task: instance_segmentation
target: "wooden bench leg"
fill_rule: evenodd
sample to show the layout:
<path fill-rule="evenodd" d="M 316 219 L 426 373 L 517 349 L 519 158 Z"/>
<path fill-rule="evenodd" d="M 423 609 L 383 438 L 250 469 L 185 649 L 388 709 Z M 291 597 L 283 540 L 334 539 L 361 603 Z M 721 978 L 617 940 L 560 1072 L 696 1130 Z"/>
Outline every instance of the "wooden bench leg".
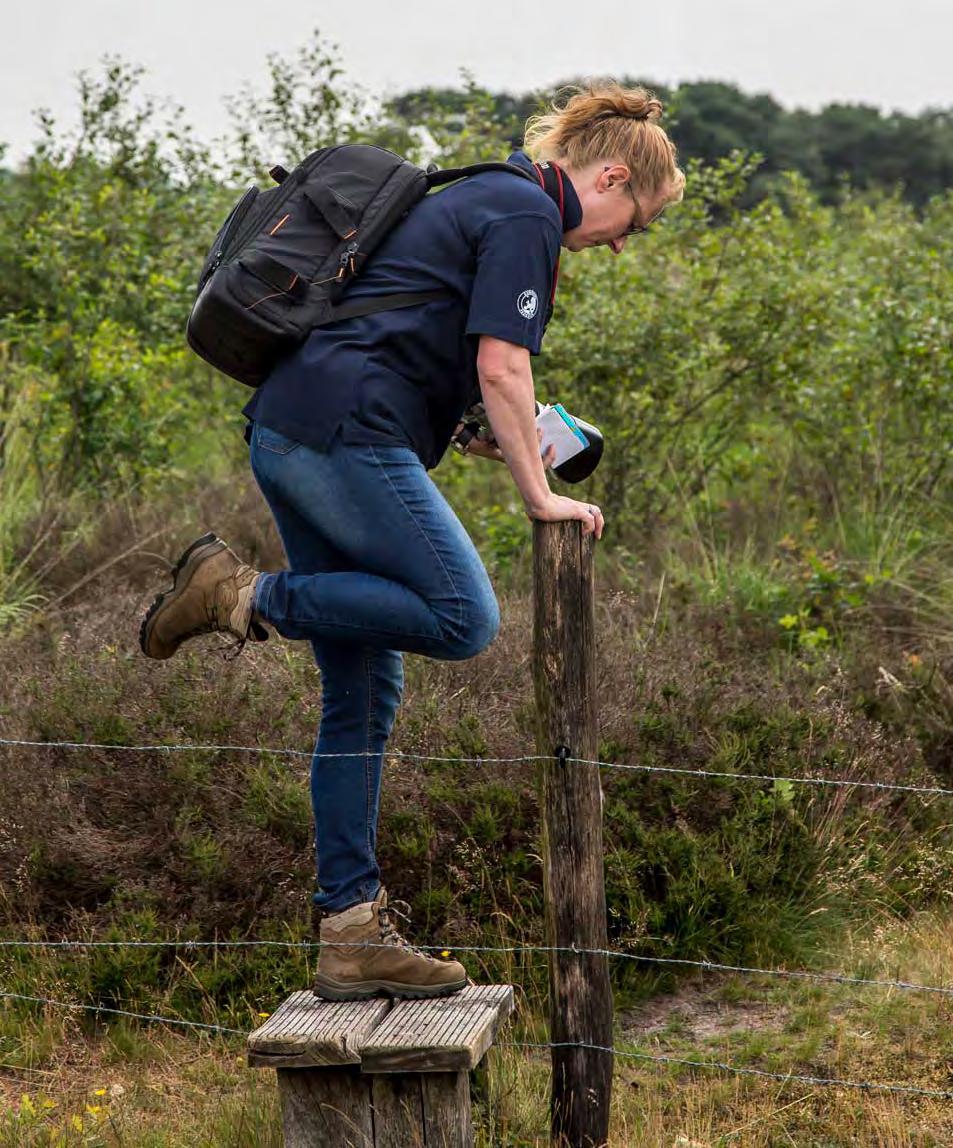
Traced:
<path fill-rule="evenodd" d="M 374 1148 L 474 1148 L 468 1072 L 391 1073 L 373 1074 L 372 1099 L 374 1110 Z"/>
<path fill-rule="evenodd" d="M 474 1148 L 468 1072 L 463 1071 L 426 1073 L 364 1074 L 357 1067 L 277 1068 L 277 1075 L 283 1122 L 285 1148 Z"/>
<path fill-rule="evenodd" d="M 437 1148 L 473 1148 L 474 1138 L 471 1110 L 470 1084 L 467 1071 L 422 1074 L 423 1106 L 427 1146 Z"/>
<path fill-rule="evenodd" d="M 282 1114 L 285 1148 L 376 1148 L 371 1102 L 371 1081 L 355 1067 L 277 1068 L 277 1075 Z"/>

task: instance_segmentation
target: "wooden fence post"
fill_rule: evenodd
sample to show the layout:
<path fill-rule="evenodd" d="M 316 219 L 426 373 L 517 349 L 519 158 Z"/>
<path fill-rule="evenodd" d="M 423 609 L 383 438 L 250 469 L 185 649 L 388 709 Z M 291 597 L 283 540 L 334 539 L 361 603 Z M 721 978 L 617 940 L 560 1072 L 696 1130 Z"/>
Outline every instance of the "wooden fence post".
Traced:
<path fill-rule="evenodd" d="M 602 836 L 602 789 L 597 766 L 572 764 L 567 758 L 597 759 L 593 562 L 593 535 L 583 535 L 581 522 L 534 523 L 534 676 L 538 722 L 538 748 L 543 757 L 541 805 L 547 945 L 556 948 L 607 949 L 607 935 Z M 551 1143 L 559 1148 L 601 1148 L 607 1142 L 613 1061 L 612 1053 L 583 1047 L 552 1049 Z M 552 1044 L 612 1045 L 613 1009 L 607 957 L 563 952 L 550 954 L 550 1037 Z"/>

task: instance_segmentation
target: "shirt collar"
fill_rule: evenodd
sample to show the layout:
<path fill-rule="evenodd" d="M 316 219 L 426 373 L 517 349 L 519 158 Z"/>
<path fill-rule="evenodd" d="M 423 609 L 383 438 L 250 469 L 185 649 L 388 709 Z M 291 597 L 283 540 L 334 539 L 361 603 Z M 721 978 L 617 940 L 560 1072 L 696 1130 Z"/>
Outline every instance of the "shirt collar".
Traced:
<path fill-rule="evenodd" d="M 563 169 L 562 173 L 565 198 L 563 216 L 563 232 L 569 231 L 580 225 L 583 219 L 583 213 L 579 198 L 570 179 Z M 507 162 L 526 169 L 535 172 L 535 167 L 533 162 L 526 153 L 521 150 L 516 150 L 508 157 Z"/>

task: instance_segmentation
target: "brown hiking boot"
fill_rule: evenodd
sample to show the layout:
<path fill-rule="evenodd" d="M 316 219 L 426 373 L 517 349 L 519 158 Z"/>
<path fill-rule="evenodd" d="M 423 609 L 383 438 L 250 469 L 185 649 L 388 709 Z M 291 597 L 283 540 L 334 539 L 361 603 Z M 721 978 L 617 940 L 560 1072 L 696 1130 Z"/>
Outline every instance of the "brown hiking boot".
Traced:
<path fill-rule="evenodd" d="M 392 905 L 388 909 L 386 890 L 381 889 L 376 900 L 356 905 L 340 913 L 328 916 L 320 923 L 320 940 L 322 944 L 313 990 L 316 996 L 330 1000 L 356 1000 L 381 996 L 416 999 L 449 995 L 465 987 L 469 981 L 464 968 L 458 961 L 439 960 L 409 945 L 396 930 L 390 914 L 397 912 Z"/>
<path fill-rule="evenodd" d="M 192 543 L 182 555 L 173 571 L 173 587 L 157 597 L 143 619 L 140 629 L 140 646 L 146 656 L 156 659 L 170 658 L 183 642 L 198 635 L 213 632 L 224 632 L 236 636 L 239 651 L 246 640 L 264 641 L 268 633 L 253 615 L 254 587 L 259 573 L 243 563 L 215 533 L 208 533 Z"/>

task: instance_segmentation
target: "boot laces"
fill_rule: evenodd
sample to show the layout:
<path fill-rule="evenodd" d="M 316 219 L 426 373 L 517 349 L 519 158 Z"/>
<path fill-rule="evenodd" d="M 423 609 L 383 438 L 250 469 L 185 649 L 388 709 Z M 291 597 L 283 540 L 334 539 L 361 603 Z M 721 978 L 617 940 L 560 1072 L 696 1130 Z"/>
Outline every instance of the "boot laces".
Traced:
<path fill-rule="evenodd" d="M 182 641 L 204 634 L 228 632 L 228 623 L 222 624 L 219 619 L 217 602 L 210 606 L 206 605 L 205 610 L 205 622 L 198 625 L 182 636 Z M 226 661 L 234 660 L 241 654 L 248 639 L 247 633 L 245 637 L 236 637 L 234 641 L 226 643 L 223 648 L 223 656 Z"/>
<path fill-rule="evenodd" d="M 255 624 L 254 614 L 250 617 L 248 627 L 244 635 L 239 636 L 231 628 L 229 622 L 229 612 L 218 600 L 217 595 L 213 595 L 211 603 L 206 603 L 204 608 L 205 620 L 182 637 L 183 641 L 203 634 L 216 632 L 236 634 L 235 640 L 224 645 L 223 658 L 229 662 L 239 656 L 249 640 L 259 642 L 266 640 L 268 635 L 262 626 Z M 235 576 L 239 581 L 246 572 L 254 573 L 249 566 L 240 566 Z"/>
<path fill-rule="evenodd" d="M 381 941 L 384 945 L 392 945 L 401 947 L 430 961 L 435 960 L 430 954 L 410 944 L 398 931 L 395 923 L 392 919 L 391 914 L 400 918 L 410 925 L 410 906 L 407 902 L 400 900 L 394 900 L 379 908 L 378 913 Z M 398 905 L 402 906 L 405 912 L 397 908 Z"/>

